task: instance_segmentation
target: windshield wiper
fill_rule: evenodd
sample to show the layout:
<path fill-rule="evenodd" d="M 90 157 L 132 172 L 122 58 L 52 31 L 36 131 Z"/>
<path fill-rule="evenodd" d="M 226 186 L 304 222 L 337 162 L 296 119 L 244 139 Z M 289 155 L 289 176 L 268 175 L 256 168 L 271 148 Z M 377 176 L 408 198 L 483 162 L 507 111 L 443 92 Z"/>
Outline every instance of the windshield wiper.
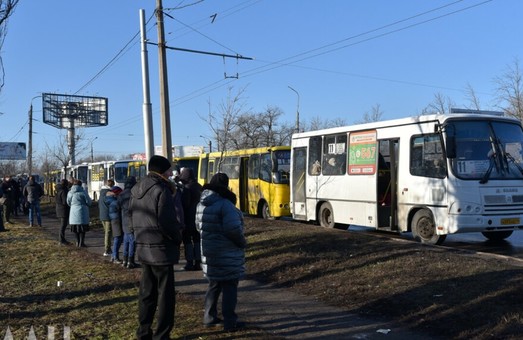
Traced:
<path fill-rule="evenodd" d="M 489 166 L 487 170 L 479 182 L 480 184 L 484 184 L 487 183 L 490 177 L 490 176 L 495 163 L 497 167 L 497 165 L 495 159 L 496 155 L 497 154 L 493 153 L 489 156 L 490 163 Z"/>

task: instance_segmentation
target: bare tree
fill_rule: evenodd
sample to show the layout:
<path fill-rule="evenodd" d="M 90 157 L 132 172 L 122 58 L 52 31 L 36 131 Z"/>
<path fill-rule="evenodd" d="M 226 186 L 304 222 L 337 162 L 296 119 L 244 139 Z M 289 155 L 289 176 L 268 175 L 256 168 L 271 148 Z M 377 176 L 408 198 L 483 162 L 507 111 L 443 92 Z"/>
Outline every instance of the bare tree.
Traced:
<path fill-rule="evenodd" d="M 519 120 L 523 120 L 523 89 L 522 76 L 519 64 L 519 59 L 515 58 L 512 65 L 508 65 L 505 73 L 501 76 L 494 78 L 494 81 L 497 86 L 497 94 L 498 104 L 507 115 L 518 118 Z"/>
<path fill-rule="evenodd" d="M 471 108 L 475 110 L 481 110 L 481 107 L 479 99 L 477 96 L 475 91 L 472 86 L 468 82 L 466 89 L 466 96 L 472 107 Z"/>
<path fill-rule="evenodd" d="M 348 125 L 348 124 L 345 118 L 341 118 L 339 117 L 332 119 L 331 120 L 322 118 L 318 116 L 314 116 L 309 122 L 305 122 L 303 125 L 303 131 L 313 131 L 318 130 L 335 127 L 344 126 Z"/>
<path fill-rule="evenodd" d="M 2 50 L 4 41 L 7 34 L 7 25 L 9 17 L 13 14 L 16 7 L 19 1 L 20 0 L 0 0 L 0 51 Z M 0 54 L 0 92 L 3 87 L 5 78 L 5 73 L 3 65 L 3 61 Z"/>
<path fill-rule="evenodd" d="M 377 122 L 382 120 L 383 113 L 384 113 L 381 109 L 381 108 L 380 104 L 376 104 L 372 107 L 370 112 L 366 111 L 363 117 L 363 120 L 358 122 L 359 123 L 364 123 Z"/>
<path fill-rule="evenodd" d="M 214 111 L 210 102 L 208 102 L 209 110 L 207 117 L 198 116 L 208 124 L 214 136 L 214 139 L 217 143 L 217 151 L 224 151 L 236 147 L 230 140 L 232 131 L 236 128 L 238 118 L 241 114 L 246 112 L 245 105 L 246 105 L 243 96 L 245 88 L 240 89 L 233 95 L 233 89 L 231 86 L 228 90 L 228 95 L 225 101 L 221 103 L 216 112 Z"/>
<path fill-rule="evenodd" d="M 449 113 L 451 108 L 454 106 L 454 103 L 450 97 L 447 97 L 440 93 L 436 93 L 434 96 L 434 101 L 427 106 L 427 107 L 423 109 L 422 114 L 430 114 L 441 113 L 439 114 Z"/>

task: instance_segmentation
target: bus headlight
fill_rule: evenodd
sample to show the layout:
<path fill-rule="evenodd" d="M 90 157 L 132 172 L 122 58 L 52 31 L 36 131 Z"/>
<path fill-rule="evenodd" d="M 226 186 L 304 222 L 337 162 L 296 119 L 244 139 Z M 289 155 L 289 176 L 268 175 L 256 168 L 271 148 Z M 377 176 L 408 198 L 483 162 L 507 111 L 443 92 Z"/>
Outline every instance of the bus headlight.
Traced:
<path fill-rule="evenodd" d="M 451 214 L 472 215 L 482 214 L 483 212 L 481 205 L 475 203 L 467 202 L 462 202 L 460 203 L 452 203 L 450 208 L 450 212 Z"/>

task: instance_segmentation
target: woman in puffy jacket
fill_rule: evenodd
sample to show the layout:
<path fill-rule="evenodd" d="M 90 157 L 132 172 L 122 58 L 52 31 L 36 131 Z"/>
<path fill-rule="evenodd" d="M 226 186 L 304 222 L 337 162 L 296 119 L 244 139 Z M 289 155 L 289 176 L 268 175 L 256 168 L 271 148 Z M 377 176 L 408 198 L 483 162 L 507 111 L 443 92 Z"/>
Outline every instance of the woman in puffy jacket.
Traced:
<path fill-rule="evenodd" d="M 228 176 L 223 173 L 217 173 L 212 178 L 209 184 L 204 185 L 200 201 L 197 207 L 196 218 L 196 226 L 201 235 L 202 263 L 202 268 L 205 276 L 209 282 L 205 298 L 204 315 L 204 325 L 208 327 L 219 325 L 222 321 L 217 314 L 217 305 L 220 292 L 223 292 L 222 301 L 223 326 L 225 331 L 233 331 L 243 326 L 238 320 L 235 310 L 237 302 L 237 289 L 239 280 L 245 273 L 245 254 L 246 240 L 244 236 L 244 227 L 242 213 L 235 207 L 236 195 L 228 189 Z"/>
<path fill-rule="evenodd" d="M 77 247 L 85 247 L 85 234 L 88 230 L 90 221 L 89 208 L 92 202 L 89 196 L 82 187 L 82 182 L 79 180 L 75 180 L 73 185 L 67 195 L 67 203 L 70 207 L 69 223 L 72 232 L 76 234 L 77 243 L 76 244 Z"/>

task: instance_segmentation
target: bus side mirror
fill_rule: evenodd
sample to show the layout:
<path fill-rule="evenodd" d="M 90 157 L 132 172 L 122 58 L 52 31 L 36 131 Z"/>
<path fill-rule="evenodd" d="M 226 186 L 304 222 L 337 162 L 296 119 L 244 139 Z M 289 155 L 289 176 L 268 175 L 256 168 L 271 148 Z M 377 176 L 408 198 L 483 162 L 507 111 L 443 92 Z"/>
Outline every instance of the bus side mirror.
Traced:
<path fill-rule="evenodd" d="M 453 159 L 456 158 L 456 140 L 454 136 L 447 136 L 446 143 L 446 155 L 449 159 Z"/>

